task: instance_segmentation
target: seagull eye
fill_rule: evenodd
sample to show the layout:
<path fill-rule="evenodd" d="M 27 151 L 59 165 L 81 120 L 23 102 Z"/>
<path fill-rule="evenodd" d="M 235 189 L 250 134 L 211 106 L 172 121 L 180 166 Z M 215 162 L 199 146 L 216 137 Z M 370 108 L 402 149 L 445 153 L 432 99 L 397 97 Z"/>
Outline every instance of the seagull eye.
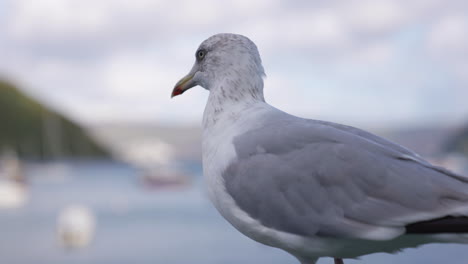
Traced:
<path fill-rule="evenodd" d="M 206 54 L 204 50 L 199 50 L 198 52 L 197 50 L 197 55 L 196 55 L 199 60 L 203 59 L 205 55 Z"/>

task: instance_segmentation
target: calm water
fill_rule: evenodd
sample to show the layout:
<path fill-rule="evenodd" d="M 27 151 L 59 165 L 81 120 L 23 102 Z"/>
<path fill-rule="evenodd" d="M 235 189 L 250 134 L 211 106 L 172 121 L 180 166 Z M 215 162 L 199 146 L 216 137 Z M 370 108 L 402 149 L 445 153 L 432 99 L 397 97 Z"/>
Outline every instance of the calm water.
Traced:
<path fill-rule="evenodd" d="M 30 165 L 26 171 L 30 185 L 30 195 L 28 203 L 23 208 L 0 211 L 0 264 L 41 263 L 119 264 L 146 263 L 180 264 L 241 263 L 296 263 L 295 259 L 282 251 L 255 243 L 237 232 L 219 216 L 204 195 L 200 166 L 191 165 L 186 168 L 193 176 L 193 185 L 183 190 L 151 191 L 141 187 L 137 179 L 138 171 L 123 164 L 108 162 L 69 163 L 48 164 L 48 166 Z M 61 247 L 56 237 L 56 221 L 60 210 L 71 204 L 85 204 L 95 213 L 97 224 L 95 238 L 89 247 L 77 250 L 66 250 Z M 348 261 L 345 263 L 446 263 L 448 259 L 451 264 L 468 264 L 468 246 L 450 245 L 431 245 L 415 250 L 409 250 L 394 256 L 383 254 L 375 254 L 364 258 L 360 261 Z M 332 259 L 324 259 L 319 263 L 332 263 Z"/>

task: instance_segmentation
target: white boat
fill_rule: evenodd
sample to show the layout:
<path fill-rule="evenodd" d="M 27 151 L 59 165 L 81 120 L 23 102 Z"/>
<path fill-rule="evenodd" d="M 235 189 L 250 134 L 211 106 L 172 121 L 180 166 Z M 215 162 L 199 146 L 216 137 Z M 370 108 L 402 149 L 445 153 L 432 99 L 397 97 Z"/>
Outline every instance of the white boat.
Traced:
<path fill-rule="evenodd" d="M 175 152 L 174 147 L 158 138 L 142 139 L 139 138 L 132 141 L 127 142 L 125 148 L 121 148 L 117 153 L 119 158 L 140 169 L 141 173 L 140 180 L 146 188 L 153 189 L 181 188 L 190 184 L 190 176 L 173 163 Z"/>

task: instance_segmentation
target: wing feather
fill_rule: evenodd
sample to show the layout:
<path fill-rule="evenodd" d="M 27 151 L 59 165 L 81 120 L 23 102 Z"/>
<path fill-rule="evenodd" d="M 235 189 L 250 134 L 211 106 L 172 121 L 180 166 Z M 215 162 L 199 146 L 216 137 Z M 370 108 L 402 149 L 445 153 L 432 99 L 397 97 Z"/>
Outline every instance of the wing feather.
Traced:
<path fill-rule="evenodd" d="M 443 169 L 433 166 L 409 150 L 364 131 L 317 121 L 300 119 L 285 121 L 281 124 L 266 124 L 261 128 L 246 133 L 236 138 L 233 143 L 238 157 L 223 173 L 227 191 L 242 209 L 268 227 L 305 236 L 323 236 L 371 239 L 389 239 L 404 233 L 406 226 L 412 223 L 452 215 L 467 215 L 466 206 L 468 199 L 467 179 Z"/>

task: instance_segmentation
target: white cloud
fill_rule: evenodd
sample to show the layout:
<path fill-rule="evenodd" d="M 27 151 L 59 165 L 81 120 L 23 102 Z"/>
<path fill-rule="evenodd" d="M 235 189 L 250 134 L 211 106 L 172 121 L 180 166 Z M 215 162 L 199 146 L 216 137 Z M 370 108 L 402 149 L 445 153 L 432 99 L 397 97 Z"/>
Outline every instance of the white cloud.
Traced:
<path fill-rule="evenodd" d="M 394 31 L 401 27 L 406 22 L 408 14 L 406 13 L 409 11 L 404 4 L 399 3 L 393 0 L 365 0 L 363 1 L 353 1 L 345 3 L 341 10 L 341 12 L 346 19 L 356 32 L 362 34 L 375 34 L 379 35 Z"/>
<path fill-rule="evenodd" d="M 95 35 L 111 24 L 111 18 L 105 10 L 105 6 L 99 1 L 94 5 L 87 5 L 81 1 L 71 1 L 49 0 L 39 1 L 25 0 L 15 1 L 12 13 L 10 15 L 10 32 L 13 37 L 24 40 L 28 40 L 32 37 L 52 38 L 55 40 L 59 37 L 67 37 L 70 35 L 79 35 L 90 34 Z"/>
<path fill-rule="evenodd" d="M 455 15 L 451 14 L 442 18 L 434 24 L 432 29 L 428 36 L 428 46 L 429 50 L 439 56 L 449 56 L 455 58 L 466 57 L 468 49 L 468 15 Z"/>
<path fill-rule="evenodd" d="M 162 72 L 157 68 L 157 64 L 148 60 L 127 54 L 120 54 L 110 58 L 103 66 L 102 64 L 102 76 L 104 80 L 105 89 L 110 93 L 117 97 L 142 97 L 149 96 L 156 86 L 158 80 L 164 72 Z"/>
<path fill-rule="evenodd" d="M 438 20 L 433 26 L 427 37 L 427 47 L 430 54 L 453 71 L 456 76 L 466 85 L 468 84 L 468 23 L 468 15 L 455 14 L 447 15 Z"/>
<path fill-rule="evenodd" d="M 465 63 L 460 63 L 456 66 L 455 71 L 458 77 L 462 80 L 465 85 L 468 85 L 468 61 L 463 62 Z M 468 98 L 468 88 L 464 87 L 463 89 L 464 89 L 466 97 L 464 98 Z"/>
<path fill-rule="evenodd" d="M 376 41 L 370 43 L 366 46 L 356 48 L 355 51 L 347 53 L 350 54 L 344 58 L 348 65 L 353 64 L 363 64 L 376 66 L 385 65 L 391 61 L 395 57 L 396 49 L 395 45 L 389 41 Z"/>
<path fill-rule="evenodd" d="M 346 46 L 348 43 L 348 30 L 343 22 L 340 18 L 338 13 L 330 9 L 321 9 L 311 12 L 309 11 L 287 16 L 281 23 L 282 34 L 281 38 L 284 38 L 287 44 L 301 44 L 305 47 L 312 49 L 317 48 L 323 50 L 327 48 L 334 48 Z"/>
<path fill-rule="evenodd" d="M 187 0 L 137 0 L 131 1 L 117 0 L 84 1 L 74 0 L 10 0 L 11 11 L 0 22 L 5 30 L 0 32 L 2 50 L 0 68 L 25 83 L 30 91 L 45 98 L 59 108 L 82 120 L 94 122 L 108 120 L 161 120 L 171 122 L 198 122 L 208 93 L 198 88 L 172 100 L 168 97 L 175 82 L 189 70 L 193 62 L 193 53 L 199 43 L 214 33 L 231 31 L 247 35 L 259 45 L 267 71 L 267 97 L 274 105 L 302 115 L 339 116 L 344 108 L 353 119 L 367 111 L 373 113 L 372 120 L 379 120 L 391 106 L 390 102 L 402 102 L 395 115 L 417 117 L 422 110 L 417 105 L 431 104 L 431 98 L 422 98 L 420 94 L 426 94 L 424 78 L 438 78 L 453 83 L 450 74 L 466 80 L 468 64 L 466 59 L 468 41 L 466 8 L 462 1 L 424 0 L 405 1 L 400 0 L 304 2 L 297 6 L 291 2 L 262 0 L 254 1 L 241 0 L 229 3 L 212 0 L 191 1 Z M 402 75 L 406 71 L 417 80 L 414 85 L 406 85 L 393 81 L 412 82 Z M 417 67 L 430 63 L 429 54 L 440 61 L 422 70 Z M 380 94 L 386 97 L 385 102 L 375 103 Z M 420 37 L 428 27 L 430 29 L 425 40 Z M 384 88 L 395 91 L 387 94 L 383 87 L 388 83 L 393 84 Z M 440 73 L 439 69 L 448 69 L 449 74 Z M 428 50 L 422 49 L 426 40 Z M 405 93 L 404 101 L 398 97 Z"/>

